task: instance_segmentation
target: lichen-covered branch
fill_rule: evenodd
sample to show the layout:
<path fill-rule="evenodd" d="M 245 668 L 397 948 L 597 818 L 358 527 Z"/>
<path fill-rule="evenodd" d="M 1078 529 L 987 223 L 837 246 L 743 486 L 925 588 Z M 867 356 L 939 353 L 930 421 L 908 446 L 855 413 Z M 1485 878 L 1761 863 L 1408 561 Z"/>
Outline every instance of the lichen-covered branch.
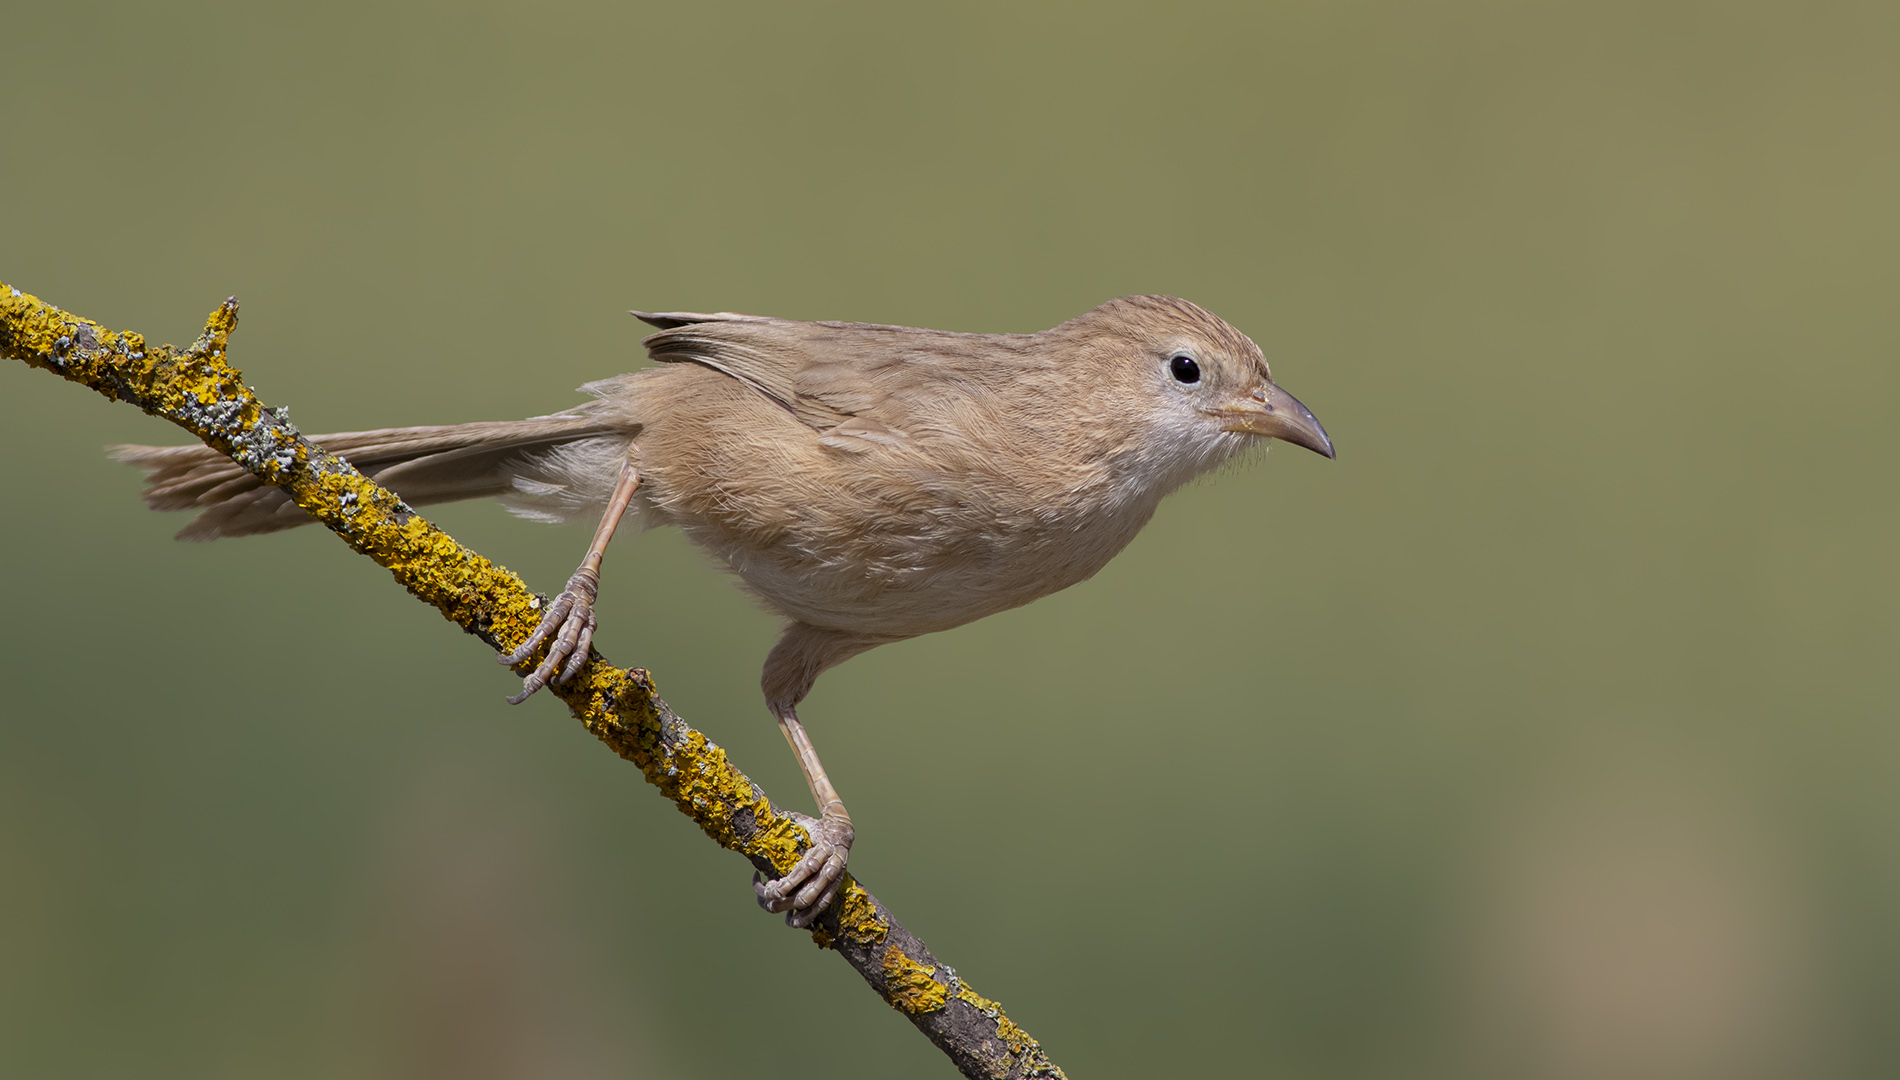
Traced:
<path fill-rule="evenodd" d="M 200 337 L 188 349 L 148 345 L 140 334 L 109 330 L 0 283 L 0 352 L 173 422 L 279 488 L 352 547 L 389 569 L 399 584 L 496 650 L 509 651 L 532 632 L 542 601 L 514 574 L 463 546 L 345 461 L 305 439 L 281 411 L 264 407 L 225 359 L 227 341 L 238 320 L 235 298 L 213 310 Z M 596 653 L 571 685 L 550 687 L 594 736 L 630 762 L 720 845 L 744 854 L 757 869 L 775 878 L 789 869 L 810 842 L 807 833 L 728 760 L 724 751 L 678 717 L 655 693 L 647 671 L 612 667 Z M 946 1053 L 966 1077 L 994 1080 L 1063 1076 L 1033 1039 L 941 962 L 856 880 L 849 880 L 838 902 L 811 931 L 818 945 L 837 951 L 887 1001 Z"/>

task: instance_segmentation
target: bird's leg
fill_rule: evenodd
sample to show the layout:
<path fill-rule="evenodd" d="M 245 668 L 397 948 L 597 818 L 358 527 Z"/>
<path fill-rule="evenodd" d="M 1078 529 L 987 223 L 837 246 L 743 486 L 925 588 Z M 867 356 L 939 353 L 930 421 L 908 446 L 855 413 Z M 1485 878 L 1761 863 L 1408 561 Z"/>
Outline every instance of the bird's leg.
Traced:
<path fill-rule="evenodd" d="M 599 571 L 606 549 L 641 480 L 630 452 L 585 558 L 528 639 L 512 652 L 498 656 L 499 662 L 510 667 L 525 662 L 551 633 L 555 637 L 545 659 L 525 678 L 521 693 L 506 700 L 517 705 L 551 682 L 570 682 L 586 663 L 597 621 L 593 606 L 599 586 Z"/>
<path fill-rule="evenodd" d="M 833 903 L 842 885 L 845 867 L 854 837 L 852 822 L 792 706 L 775 707 L 780 727 L 798 759 L 822 816 L 816 819 L 795 815 L 811 834 L 811 847 L 785 876 L 771 882 L 754 882 L 761 905 L 771 912 L 788 912 L 787 924 L 805 929 Z"/>

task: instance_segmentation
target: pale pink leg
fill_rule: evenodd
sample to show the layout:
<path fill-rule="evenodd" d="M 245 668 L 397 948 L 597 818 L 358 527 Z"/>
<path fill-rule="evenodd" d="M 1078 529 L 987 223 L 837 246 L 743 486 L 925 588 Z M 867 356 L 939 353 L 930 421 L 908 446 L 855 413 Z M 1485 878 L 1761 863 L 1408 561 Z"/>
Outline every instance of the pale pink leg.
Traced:
<path fill-rule="evenodd" d="M 772 912 L 788 912 L 787 924 L 801 928 L 807 927 L 834 902 L 843 884 L 844 872 L 855 833 L 849 816 L 792 706 L 777 708 L 779 725 L 799 761 L 822 817 L 816 819 L 795 815 L 811 834 L 812 845 L 785 877 L 769 882 L 754 882 L 762 906 Z"/>
<path fill-rule="evenodd" d="M 586 665 L 597 621 L 593 606 L 598 592 L 600 567 L 607 547 L 641 480 L 630 454 L 585 558 L 560 595 L 554 600 L 531 636 L 512 652 L 498 656 L 499 662 L 511 667 L 525 662 L 551 634 L 554 640 L 545 658 L 524 680 L 522 692 L 507 699 L 512 704 L 519 704 L 551 682 L 570 683 Z"/>

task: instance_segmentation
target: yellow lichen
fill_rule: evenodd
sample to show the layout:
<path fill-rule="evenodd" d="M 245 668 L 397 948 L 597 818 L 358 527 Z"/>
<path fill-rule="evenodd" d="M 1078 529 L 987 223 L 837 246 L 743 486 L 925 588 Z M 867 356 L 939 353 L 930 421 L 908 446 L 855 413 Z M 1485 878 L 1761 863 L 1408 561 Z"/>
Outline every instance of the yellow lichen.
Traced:
<path fill-rule="evenodd" d="M 933 978 L 936 968 L 927 968 L 908 957 L 895 944 L 886 949 L 882 965 L 886 983 L 885 997 L 888 1002 L 899 1010 L 912 1015 L 934 1012 L 944 1007 L 948 999 L 947 988 Z"/>
<path fill-rule="evenodd" d="M 1065 1075 L 1043 1057 L 1039 1043 L 1006 1015 L 998 1004 L 978 994 L 965 982 L 961 982 L 956 994 L 956 999 L 974 1007 L 995 1023 L 997 1037 L 1007 1048 L 1012 1056 L 1020 1059 L 1026 1056 L 1034 1056 L 1040 1071 L 1032 1075 L 1059 1077 Z"/>
<path fill-rule="evenodd" d="M 837 901 L 839 929 L 848 941 L 859 947 L 872 946 L 884 942 L 889 930 L 888 919 L 880 912 L 869 894 L 847 873 Z M 812 925 L 813 942 L 821 948 L 830 949 L 837 941 L 822 920 Z"/>
<path fill-rule="evenodd" d="M 880 913 L 867 892 L 853 880 L 848 879 L 841 893 L 839 920 L 841 930 L 847 939 L 860 946 L 873 945 L 884 941 L 888 933 L 889 925 L 887 919 Z"/>

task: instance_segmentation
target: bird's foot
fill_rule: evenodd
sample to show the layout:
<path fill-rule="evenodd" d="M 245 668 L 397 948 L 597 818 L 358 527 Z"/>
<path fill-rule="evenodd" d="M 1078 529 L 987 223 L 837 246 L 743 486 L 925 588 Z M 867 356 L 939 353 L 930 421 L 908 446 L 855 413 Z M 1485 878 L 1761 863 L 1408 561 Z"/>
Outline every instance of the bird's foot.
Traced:
<path fill-rule="evenodd" d="M 792 812 L 791 817 L 810 832 L 811 846 L 796 865 L 781 878 L 768 882 L 761 881 L 755 874 L 754 886 L 761 908 L 776 913 L 786 913 L 787 926 L 807 929 L 835 900 L 842 886 L 846 864 L 854 837 L 854 830 L 849 818 L 839 812 L 816 819 Z"/>
<path fill-rule="evenodd" d="M 598 591 L 598 573 L 585 566 L 570 578 L 565 588 L 551 604 L 532 635 L 512 652 L 498 656 L 498 662 L 511 667 L 525 662 L 543 642 L 553 635 L 554 639 L 545 658 L 525 679 L 520 693 L 507 699 L 512 704 L 519 704 L 551 682 L 564 683 L 572 681 L 587 661 L 597 621 L 593 606 Z"/>

